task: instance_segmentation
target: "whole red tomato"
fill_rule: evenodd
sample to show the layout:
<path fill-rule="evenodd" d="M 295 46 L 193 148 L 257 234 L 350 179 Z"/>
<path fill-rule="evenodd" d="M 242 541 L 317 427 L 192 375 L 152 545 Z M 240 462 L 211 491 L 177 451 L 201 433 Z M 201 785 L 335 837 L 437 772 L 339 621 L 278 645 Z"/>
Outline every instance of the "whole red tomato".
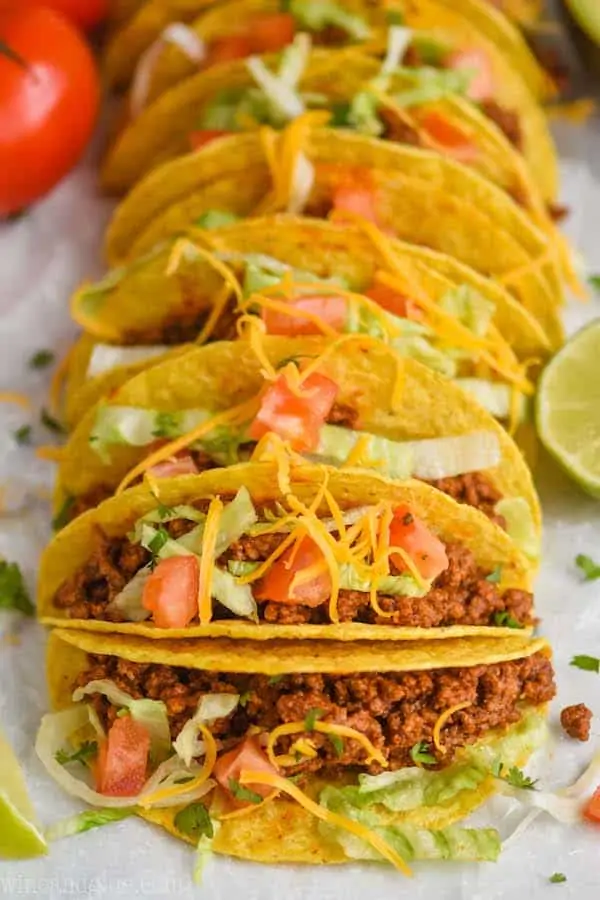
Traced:
<path fill-rule="evenodd" d="M 96 26 L 106 18 L 109 10 L 109 0 L 18 0 L 14 2 L 10 0 L 2 0 L 1 6 L 25 7 L 44 6 L 51 8 L 61 13 L 84 30 L 88 30 Z"/>
<path fill-rule="evenodd" d="M 22 210 L 53 188 L 80 158 L 92 134 L 98 110 L 100 97 L 99 82 L 93 58 L 85 41 L 71 24 L 61 16 L 46 8 L 21 8 L 12 10 L 0 9 L 0 218 Z"/>

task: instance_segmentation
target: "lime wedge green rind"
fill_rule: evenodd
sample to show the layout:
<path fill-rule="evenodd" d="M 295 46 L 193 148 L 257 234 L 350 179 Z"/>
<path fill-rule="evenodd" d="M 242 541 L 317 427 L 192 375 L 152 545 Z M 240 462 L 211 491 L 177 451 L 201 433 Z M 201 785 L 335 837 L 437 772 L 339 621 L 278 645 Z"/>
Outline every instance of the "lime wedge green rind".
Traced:
<path fill-rule="evenodd" d="M 22 771 L 12 749 L 4 738 L 0 734 L 0 859 L 22 859 L 45 855 L 48 851 L 47 843 L 37 827 L 35 813 L 28 796 Z"/>
<path fill-rule="evenodd" d="M 600 498 L 600 319 L 596 319 L 577 333 L 548 364 L 540 380 L 536 408 L 536 419 L 539 436 L 547 449 L 583 489 L 592 496 Z"/>
<path fill-rule="evenodd" d="M 575 20 L 594 42 L 600 45 L 600 5 L 597 0 L 566 0 L 566 4 Z"/>

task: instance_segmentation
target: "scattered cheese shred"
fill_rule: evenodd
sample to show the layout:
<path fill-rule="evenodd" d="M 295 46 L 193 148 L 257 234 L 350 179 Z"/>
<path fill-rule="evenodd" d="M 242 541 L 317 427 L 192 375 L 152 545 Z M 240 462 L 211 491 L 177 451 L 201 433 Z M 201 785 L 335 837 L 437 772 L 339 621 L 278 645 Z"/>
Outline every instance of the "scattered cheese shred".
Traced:
<path fill-rule="evenodd" d="M 224 285 L 215 298 L 213 302 L 211 311 L 202 329 L 198 335 L 195 342 L 200 345 L 204 343 L 209 339 L 226 308 L 231 291 L 229 285 Z"/>
<path fill-rule="evenodd" d="M 63 460 L 64 454 L 64 448 L 51 445 L 44 445 L 36 447 L 35 454 L 37 458 L 55 463 L 59 463 Z"/>
<path fill-rule="evenodd" d="M 51 380 L 49 394 L 49 406 L 50 412 L 54 415 L 58 415 L 60 411 L 63 388 L 67 380 L 77 344 L 76 340 L 71 345 L 56 367 L 52 375 Z"/>
<path fill-rule="evenodd" d="M 312 729 L 307 729 L 305 721 L 296 721 L 283 724 L 277 727 L 270 733 L 266 750 L 270 761 L 276 768 L 281 762 L 281 757 L 276 757 L 274 748 L 281 737 L 293 734 L 303 733 L 309 730 L 328 735 L 333 735 L 357 741 L 363 748 L 367 755 L 364 763 L 368 765 L 373 762 L 377 762 L 384 767 L 388 765 L 387 761 L 381 751 L 377 749 L 365 734 L 351 727 L 334 723 L 321 722 L 316 720 Z M 295 758 L 291 764 L 297 764 Z"/>
<path fill-rule="evenodd" d="M 433 741 L 434 745 L 439 752 L 444 753 L 447 752 L 441 742 L 441 731 L 447 722 L 455 713 L 472 705 L 471 701 L 465 701 L 449 708 L 442 713 L 438 718 L 433 729 Z"/>
<path fill-rule="evenodd" d="M 221 518 L 224 506 L 223 501 L 218 497 L 214 497 L 211 501 L 206 518 L 202 541 L 202 552 L 199 570 L 199 585 L 198 604 L 200 625 L 208 625 L 212 618 L 212 577 L 215 561 L 215 554 Z"/>
<path fill-rule="evenodd" d="M 193 259 L 200 258 L 219 274 L 239 303 L 243 299 L 243 292 L 241 286 L 232 269 L 219 259 L 210 251 L 201 246 L 198 240 L 185 237 L 176 239 L 173 245 L 165 271 L 167 278 L 176 274 L 184 258 Z"/>
<path fill-rule="evenodd" d="M 209 729 L 204 724 L 199 723 L 199 729 L 203 737 L 205 748 L 205 755 L 202 767 L 197 777 L 192 781 L 168 788 L 160 789 L 149 795 L 143 796 L 138 800 L 138 805 L 145 809 L 159 802 L 176 798 L 200 787 L 208 780 L 213 770 L 217 757 L 217 748 L 215 740 Z"/>
<path fill-rule="evenodd" d="M 381 836 L 359 823 L 324 808 L 304 794 L 296 785 L 281 776 L 269 773 L 244 770 L 240 774 L 239 783 L 243 785 L 261 784 L 272 787 L 288 795 L 298 803 L 312 815 L 334 827 L 342 829 L 351 833 L 371 846 L 382 856 L 404 874 L 408 876 L 412 875 L 411 871 L 402 858 Z"/>
<path fill-rule="evenodd" d="M 32 400 L 26 395 L 20 392 L 2 391 L 0 394 L 0 403 L 4 403 L 17 405 L 28 411 L 32 406 Z"/>
<path fill-rule="evenodd" d="M 254 813 L 278 797 L 280 792 L 277 788 L 259 803 L 251 803 L 243 808 L 234 810 L 217 816 L 219 821 L 226 821 L 232 819 L 244 817 Z"/>

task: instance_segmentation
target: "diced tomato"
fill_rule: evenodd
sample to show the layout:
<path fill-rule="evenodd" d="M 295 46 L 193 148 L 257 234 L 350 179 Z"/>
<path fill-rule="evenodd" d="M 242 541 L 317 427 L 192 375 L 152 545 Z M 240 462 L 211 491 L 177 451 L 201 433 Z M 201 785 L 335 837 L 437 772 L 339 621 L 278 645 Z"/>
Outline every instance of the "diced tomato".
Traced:
<path fill-rule="evenodd" d="M 414 320 L 421 320 L 423 317 L 421 311 L 417 305 L 407 297 L 392 288 L 377 282 L 364 292 L 365 296 L 374 301 L 385 310 L 397 316 Z"/>
<path fill-rule="evenodd" d="M 142 599 L 142 606 L 151 612 L 154 623 L 161 628 L 185 628 L 198 613 L 199 567 L 196 557 L 191 555 L 171 557 L 161 560 L 145 583 Z"/>
<path fill-rule="evenodd" d="M 295 34 L 295 21 L 292 14 L 284 12 L 258 16 L 252 19 L 249 38 L 253 53 L 266 53 L 280 50 L 292 42 Z"/>
<path fill-rule="evenodd" d="M 343 180 L 333 189 L 332 203 L 333 209 L 351 213 L 357 215 L 366 220 L 379 225 L 376 204 L 376 195 L 373 186 L 369 183 L 369 179 L 361 177 L 361 173 L 357 173 L 355 177 Z"/>
<path fill-rule="evenodd" d="M 268 433 L 273 432 L 290 443 L 293 449 L 301 452 L 314 450 L 318 447 L 321 428 L 333 405 L 339 389 L 337 384 L 325 376 L 315 373 L 303 380 L 301 397 L 292 390 L 285 374 L 280 375 L 267 389 L 263 395 L 261 407 L 249 430 L 251 439 L 258 440 Z"/>
<path fill-rule="evenodd" d="M 148 469 L 148 473 L 157 478 L 172 477 L 189 474 L 197 474 L 198 470 L 193 458 L 190 454 L 183 454 L 174 458 L 157 464 Z"/>
<path fill-rule="evenodd" d="M 442 115 L 434 111 L 429 111 L 420 117 L 420 123 L 439 148 L 454 158 L 465 163 L 471 162 L 477 159 L 479 155 L 478 148 L 472 143 L 464 132 Z"/>
<path fill-rule="evenodd" d="M 306 312 L 319 317 L 328 325 L 337 331 L 342 331 L 346 322 L 347 314 L 346 301 L 341 297 L 331 296 L 310 296 L 302 297 L 289 301 L 287 305 L 296 310 Z M 277 335 L 304 335 L 323 334 L 322 329 L 313 320 L 294 315 L 287 315 L 283 312 L 263 307 L 262 316 L 268 334 Z"/>
<path fill-rule="evenodd" d="M 239 782 L 242 771 L 264 772 L 272 774 L 278 774 L 278 770 L 271 764 L 261 747 L 258 738 L 254 736 L 247 738 L 234 748 L 218 758 L 213 770 L 213 775 L 216 780 L 230 795 L 235 806 L 241 807 L 250 805 L 250 801 L 239 800 L 232 791 L 232 782 Z M 266 797 L 272 792 L 272 788 L 266 785 L 250 784 L 246 787 L 262 797 Z"/>
<path fill-rule="evenodd" d="M 192 150 L 198 150 L 213 141 L 221 137 L 229 135 L 231 132 L 226 130 L 214 129 L 204 129 L 190 132 L 189 136 L 189 140 Z"/>
<path fill-rule="evenodd" d="M 217 39 L 210 44 L 204 66 L 207 68 L 215 64 L 232 61 L 245 58 L 253 52 L 251 36 L 248 34 L 234 34 L 229 36 Z"/>
<path fill-rule="evenodd" d="M 469 49 L 454 52 L 445 59 L 445 67 L 456 70 L 465 70 L 474 73 L 467 91 L 467 96 L 474 101 L 478 102 L 493 98 L 495 91 L 493 74 L 491 64 L 488 56 L 483 49 L 474 47 Z"/>
<path fill-rule="evenodd" d="M 276 561 L 257 585 L 254 595 L 257 600 L 288 604 L 298 604 L 314 608 L 325 602 L 331 594 L 331 579 L 328 569 L 324 567 L 323 573 L 304 583 L 292 586 L 296 574 L 316 565 L 325 563 L 325 558 L 320 548 L 309 536 L 301 538 L 298 546 L 293 546 Z"/>
<path fill-rule="evenodd" d="M 428 580 L 433 580 L 448 567 L 448 560 L 444 544 L 435 536 L 421 520 L 414 516 L 408 507 L 404 506 L 394 509 L 394 517 L 390 525 L 390 546 L 402 548 L 411 558 L 422 577 Z M 394 564 L 400 569 L 406 570 L 407 566 L 399 554 L 393 554 L 391 558 Z"/>
<path fill-rule="evenodd" d="M 98 758 L 95 765 L 96 791 L 109 796 L 135 796 L 140 792 L 145 782 L 150 743 L 150 735 L 146 728 L 127 714 L 126 716 L 116 718 L 110 729 L 106 740 L 101 744 Z"/>
<path fill-rule="evenodd" d="M 600 787 L 598 787 L 595 792 L 586 805 L 583 812 L 584 817 L 588 820 L 595 823 L 600 823 Z"/>

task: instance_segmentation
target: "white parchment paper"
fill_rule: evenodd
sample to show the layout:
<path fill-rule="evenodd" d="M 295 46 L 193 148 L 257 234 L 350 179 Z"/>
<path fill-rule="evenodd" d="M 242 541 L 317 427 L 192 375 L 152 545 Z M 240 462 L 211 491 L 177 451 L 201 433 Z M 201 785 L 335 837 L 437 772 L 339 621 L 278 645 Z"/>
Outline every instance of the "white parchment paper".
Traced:
<path fill-rule="evenodd" d="M 192 850 L 140 821 L 128 820 L 54 844 L 49 857 L 30 862 L 0 863 L 0 896 L 56 898 L 195 898 L 259 900 L 335 900 L 389 900 L 404 896 L 417 900 L 513 900 L 548 897 L 594 900 L 600 896 L 600 827 L 564 828 L 543 817 L 493 865 L 420 864 L 416 868 L 417 877 L 410 882 L 381 865 L 321 869 L 284 867 L 272 868 L 217 859 L 207 869 L 202 887 L 192 884 Z M 39 406 L 45 402 L 49 373 L 30 370 L 26 362 L 34 351 L 48 347 L 60 354 L 68 345 L 74 330 L 68 318 L 67 297 L 81 279 L 99 274 L 101 237 L 110 206 L 96 195 L 94 160 L 90 158 L 47 200 L 19 222 L 0 227 L 0 388 L 24 391 L 34 399 L 32 412 L 0 405 L 0 483 L 7 484 L 10 502 L 18 505 L 24 473 L 36 486 L 36 496 L 50 489 L 52 466 L 39 462 L 30 449 L 15 449 L 12 431 L 31 420 L 37 441 L 48 442 L 49 434 L 39 427 Z M 587 498 L 542 454 L 536 473 L 545 513 L 544 562 L 535 593 L 543 629 L 554 644 L 559 693 L 551 714 L 552 742 L 538 766 L 548 786 L 572 782 L 600 746 L 600 676 L 568 667 L 573 654 L 600 655 L 600 581 L 584 585 L 573 563 L 577 553 L 587 553 L 600 562 L 600 503 Z M 44 825 L 79 809 L 45 774 L 32 749 L 37 723 L 48 707 L 44 679 L 44 632 L 34 622 L 0 621 L 0 720 L 24 767 L 30 792 Z M 564 199 L 573 210 L 566 231 L 588 260 L 589 272 L 600 271 L 600 121 L 579 129 L 565 128 L 559 137 L 563 158 Z M 20 563 L 33 590 L 37 557 L 49 534 L 49 506 L 35 497 L 26 513 L 0 518 L 0 555 Z M 558 713 L 565 704 L 584 701 L 594 710 L 593 739 L 586 745 L 578 745 L 559 734 Z M 565 312 L 569 332 L 600 313 L 600 299 L 585 305 L 572 303 Z M 557 871 L 568 876 L 565 885 L 550 885 L 548 876 Z M 492 810 L 483 810 L 477 821 L 491 821 Z M 515 820 L 511 816 L 499 825 L 506 831 Z"/>

